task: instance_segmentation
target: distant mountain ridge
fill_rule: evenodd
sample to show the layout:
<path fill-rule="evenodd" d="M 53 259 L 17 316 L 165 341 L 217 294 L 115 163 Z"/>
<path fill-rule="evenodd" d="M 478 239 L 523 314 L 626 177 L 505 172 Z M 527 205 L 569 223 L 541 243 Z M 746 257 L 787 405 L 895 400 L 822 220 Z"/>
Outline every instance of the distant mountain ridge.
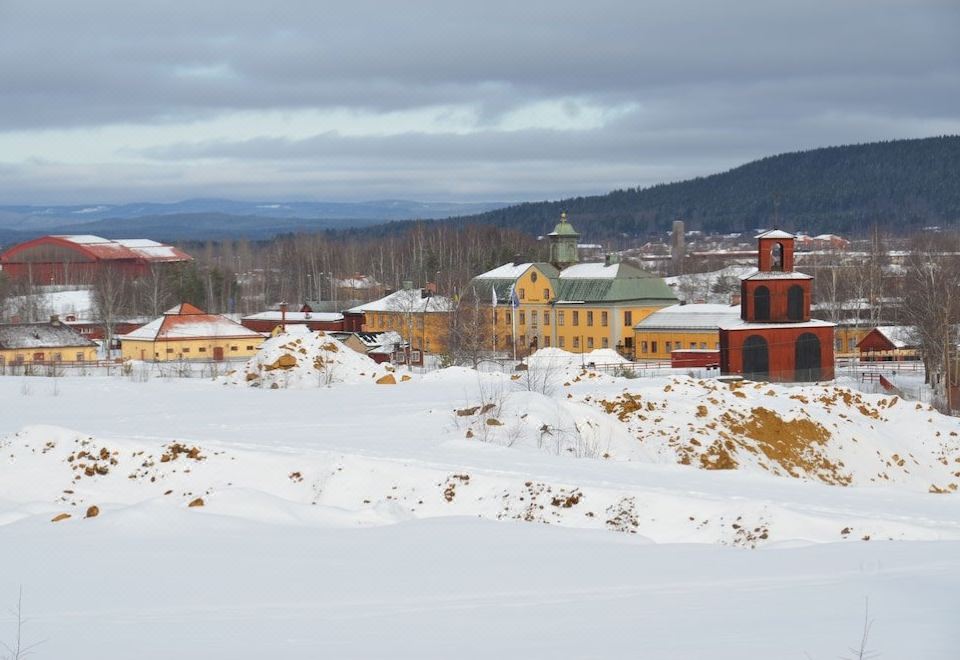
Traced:
<path fill-rule="evenodd" d="M 450 220 L 455 222 L 492 224 L 541 234 L 551 230 L 562 211 L 566 211 L 575 227 L 589 239 L 619 235 L 643 236 L 668 231 L 674 219 L 684 218 L 687 228 L 722 233 L 772 226 L 777 215 L 781 228 L 814 232 L 862 233 L 875 224 L 892 232 L 902 232 L 930 225 L 955 226 L 960 220 L 960 136 L 945 136 L 821 148 L 766 157 L 718 174 L 644 188 L 618 190 L 602 195 L 570 198 L 556 201 L 521 204 Z"/>
<path fill-rule="evenodd" d="M 192 199 L 173 203 L 135 203 L 115 205 L 0 205 L 0 242 L 7 243 L 49 233 L 90 233 L 112 238 L 138 236 L 147 236 L 161 240 L 184 240 L 234 238 L 267 238 L 281 233 L 361 227 L 398 220 L 419 219 L 436 219 L 486 211 L 507 205 L 503 203 L 424 202 L 404 200 L 384 200 L 360 202 L 249 202 L 221 199 Z"/>

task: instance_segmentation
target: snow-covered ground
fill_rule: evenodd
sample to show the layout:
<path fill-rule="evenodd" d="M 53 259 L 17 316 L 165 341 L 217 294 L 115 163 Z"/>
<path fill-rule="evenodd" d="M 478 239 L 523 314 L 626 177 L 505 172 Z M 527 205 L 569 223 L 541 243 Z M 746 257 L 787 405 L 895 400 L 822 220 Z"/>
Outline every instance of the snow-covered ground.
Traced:
<path fill-rule="evenodd" d="M 678 376 L 632 379 L 581 371 L 574 363 L 547 368 L 534 363 L 529 371 L 506 375 L 453 368 L 381 385 L 368 373 L 333 380 L 307 375 L 299 387 L 240 387 L 237 374 L 217 380 L 112 378 L 0 378 L 0 611 L 13 604 L 23 585 L 26 641 L 44 640 L 35 658 L 490 658 L 838 658 L 860 640 L 866 597 L 873 625 L 867 646 L 890 658 L 955 658 L 960 636 L 955 624 L 960 576 L 959 423 L 916 403 L 829 386 L 733 386 Z M 0 613 L 0 642 L 12 638 L 12 619 Z"/>

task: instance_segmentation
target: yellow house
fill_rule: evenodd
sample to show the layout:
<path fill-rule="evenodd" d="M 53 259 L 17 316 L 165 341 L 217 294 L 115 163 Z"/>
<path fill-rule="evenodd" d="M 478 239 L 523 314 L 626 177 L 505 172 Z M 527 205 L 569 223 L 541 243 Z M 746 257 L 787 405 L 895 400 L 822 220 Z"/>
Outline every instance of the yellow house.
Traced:
<path fill-rule="evenodd" d="M 865 321 L 855 324 L 841 322 L 836 325 L 835 332 L 835 357 L 859 357 L 859 352 L 858 345 L 865 336 L 870 333 L 874 326 L 870 325 L 864 325 Z"/>
<path fill-rule="evenodd" d="M 97 345 L 54 317 L 49 323 L 22 323 L 0 324 L 0 370 L 13 365 L 48 364 L 90 362 L 97 361 Z"/>
<path fill-rule="evenodd" d="M 720 324 L 736 322 L 740 317 L 740 306 L 719 304 L 680 304 L 661 309 L 641 320 L 634 328 L 635 360 L 669 360 L 673 350 L 719 350 L 719 328 Z"/>
<path fill-rule="evenodd" d="M 262 334 L 249 329 L 221 315 L 209 314 L 188 303 L 183 303 L 165 312 L 163 316 L 130 333 L 120 336 L 122 356 L 124 360 L 165 361 L 196 360 L 222 360 L 230 358 L 244 358 L 253 356 L 265 338 Z"/>
<path fill-rule="evenodd" d="M 426 354 L 440 354 L 447 350 L 447 339 L 453 305 L 452 301 L 444 296 L 430 294 L 424 290 L 413 288 L 411 282 L 404 282 L 404 288 L 377 300 L 350 309 L 347 313 L 362 313 L 364 317 L 362 332 L 385 332 L 390 331 L 398 333 L 403 341 L 408 342 L 411 350 L 420 351 Z M 417 358 L 411 362 L 421 362 Z"/>
<path fill-rule="evenodd" d="M 578 235 L 562 215 L 560 222 L 548 237 L 551 242 L 551 262 L 521 262 L 509 263 L 477 276 L 471 283 L 472 294 L 492 308 L 490 350 L 497 352 L 512 352 L 515 339 L 518 352 L 523 354 L 545 347 L 555 347 L 576 353 L 605 348 L 614 349 L 633 357 L 634 325 L 655 311 L 676 302 L 676 297 L 664 281 L 632 265 L 620 262 L 616 255 L 608 255 L 604 262 L 577 263 L 576 243 Z"/>

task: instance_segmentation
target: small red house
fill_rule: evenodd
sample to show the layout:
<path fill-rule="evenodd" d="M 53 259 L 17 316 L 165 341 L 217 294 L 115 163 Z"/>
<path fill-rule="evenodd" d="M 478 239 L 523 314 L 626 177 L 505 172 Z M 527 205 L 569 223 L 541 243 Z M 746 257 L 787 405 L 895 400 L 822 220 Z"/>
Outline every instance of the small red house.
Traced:
<path fill-rule="evenodd" d="M 343 313 L 312 312 L 306 304 L 299 312 L 268 311 L 242 317 L 241 324 L 249 329 L 264 333 L 270 333 L 280 325 L 304 325 L 312 332 L 319 331 L 333 332 L 344 331 L 344 317 Z"/>
<path fill-rule="evenodd" d="M 919 343 L 914 329 L 906 326 L 878 326 L 866 334 L 857 345 L 858 350 L 862 361 L 890 361 L 913 360 L 919 359 Z"/>
<path fill-rule="evenodd" d="M 810 319 L 812 277 L 794 271 L 794 235 L 773 229 L 758 236 L 758 270 L 741 280 L 741 316 L 739 321 L 720 326 L 720 365 L 722 374 L 737 374 L 751 379 L 783 382 L 832 380 L 834 376 L 834 324 Z"/>

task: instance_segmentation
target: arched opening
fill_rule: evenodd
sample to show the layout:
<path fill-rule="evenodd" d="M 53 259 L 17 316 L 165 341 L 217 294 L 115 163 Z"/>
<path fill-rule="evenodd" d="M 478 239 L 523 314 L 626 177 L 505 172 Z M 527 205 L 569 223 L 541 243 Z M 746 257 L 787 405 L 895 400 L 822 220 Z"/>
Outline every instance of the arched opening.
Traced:
<path fill-rule="evenodd" d="M 752 335 L 745 340 L 742 348 L 743 360 L 743 377 L 757 380 L 767 380 L 769 377 L 769 356 L 768 343 L 764 337 L 757 335 Z"/>
<path fill-rule="evenodd" d="M 804 294 L 803 287 L 799 285 L 793 285 L 788 289 L 787 312 L 787 316 L 789 320 L 796 321 L 801 321 L 804 317 Z"/>
<path fill-rule="evenodd" d="M 819 338 L 811 333 L 804 333 L 797 338 L 795 345 L 795 381 L 817 381 L 821 379 L 821 346 Z"/>
<path fill-rule="evenodd" d="M 772 271 L 778 271 L 782 272 L 784 269 L 784 248 L 783 244 L 778 242 L 771 247 L 771 258 L 770 262 Z"/>
<path fill-rule="evenodd" d="M 770 321 L 770 290 L 765 286 L 758 286 L 754 292 L 754 319 L 758 321 Z"/>

